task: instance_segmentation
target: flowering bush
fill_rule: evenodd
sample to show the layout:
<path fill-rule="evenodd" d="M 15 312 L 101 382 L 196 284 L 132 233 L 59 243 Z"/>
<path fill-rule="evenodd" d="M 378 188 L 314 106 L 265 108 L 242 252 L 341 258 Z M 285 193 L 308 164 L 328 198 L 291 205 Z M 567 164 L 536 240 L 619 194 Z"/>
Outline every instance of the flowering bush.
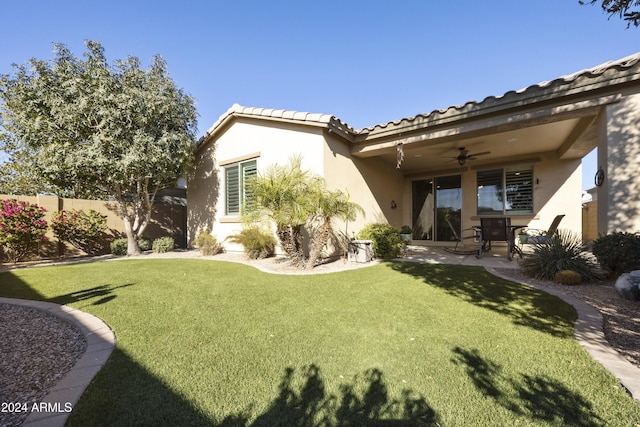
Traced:
<path fill-rule="evenodd" d="M 63 210 L 53 214 L 51 226 L 55 235 L 58 240 L 69 243 L 75 247 L 82 250 L 90 255 L 100 249 L 98 244 L 100 239 L 104 238 L 104 233 L 107 228 L 106 220 L 105 216 L 93 210 L 86 211 L 78 210 L 73 210 L 69 211 Z"/>
<path fill-rule="evenodd" d="M 20 202 L 15 199 L 8 199 L 0 202 L 0 246 L 2 246 L 6 255 L 15 263 L 22 258 L 40 241 L 46 241 L 45 234 L 48 227 L 47 223 L 44 219 L 45 209 L 25 202 Z"/>

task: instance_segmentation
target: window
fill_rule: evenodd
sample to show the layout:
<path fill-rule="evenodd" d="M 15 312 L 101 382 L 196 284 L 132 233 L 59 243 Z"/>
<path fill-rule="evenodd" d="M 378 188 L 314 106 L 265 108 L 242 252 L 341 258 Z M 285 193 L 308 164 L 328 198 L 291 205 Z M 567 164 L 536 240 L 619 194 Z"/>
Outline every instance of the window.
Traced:
<path fill-rule="evenodd" d="M 246 187 L 249 179 L 257 175 L 257 163 L 255 159 L 250 161 L 240 162 L 226 166 L 224 171 L 225 175 L 225 215 L 240 215 L 241 209 L 251 196 Z"/>
<path fill-rule="evenodd" d="M 533 166 L 520 166 L 516 167 L 481 171 L 477 172 L 477 212 L 479 215 L 486 214 L 518 214 L 533 213 Z"/>

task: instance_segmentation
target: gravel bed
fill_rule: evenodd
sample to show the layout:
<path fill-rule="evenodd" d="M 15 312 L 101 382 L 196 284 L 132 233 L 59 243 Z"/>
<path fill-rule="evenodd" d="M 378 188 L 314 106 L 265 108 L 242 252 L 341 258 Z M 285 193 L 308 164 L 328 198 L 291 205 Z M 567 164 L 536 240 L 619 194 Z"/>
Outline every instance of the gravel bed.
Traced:
<path fill-rule="evenodd" d="M 0 412 L 0 426 L 4 427 L 21 425 L 30 413 L 22 411 L 32 407 L 34 403 L 39 403 L 53 386 L 68 373 L 87 348 L 86 338 L 77 327 L 47 312 L 33 308 L 4 304 L 0 304 L 0 403 L 5 405 Z M 20 411 L 16 410 L 16 403 Z"/>
<path fill-rule="evenodd" d="M 539 287 L 554 289 L 565 294 L 578 298 L 597 309 L 603 315 L 603 331 L 606 339 L 613 348 L 634 365 L 640 368 L 640 302 L 623 299 L 614 288 L 614 282 L 587 283 L 576 286 L 561 285 L 551 281 L 534 280 L 523 275 L 519 269 L 495 268 L 498 272 L 505 276 L 510 277 L 520 282 L 534 284 Z"/>

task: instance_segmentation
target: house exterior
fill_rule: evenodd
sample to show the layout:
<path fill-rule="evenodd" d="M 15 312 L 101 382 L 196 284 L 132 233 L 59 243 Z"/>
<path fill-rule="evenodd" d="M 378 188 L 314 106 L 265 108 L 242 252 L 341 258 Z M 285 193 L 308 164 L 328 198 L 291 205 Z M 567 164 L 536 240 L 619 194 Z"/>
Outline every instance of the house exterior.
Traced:
<path fill-rule="evenodd" d="M 358 130 L 353 129 L 334 116 L 233 105 L 201 138 L 188 186 L 188 238 L 191 243 L 201 230 L 207 229 L 221 241 L 241 228 L 239 217 L 244 181 L 273 163 L 285 164 L 292 154 L 302 154 L 304 167 L 324 177 L 329 188 L 348 191 L 352 200 L 364 208 L 366 216 L 349 225 L 349 235 L 371 222 L 384 222 L 395 226 L 412 225 L 414 243 L 449 245 L 454 239 L 449 222 L 459 231 L 478 225 L 482 217 L 511 217 L 511 223 L 546 230 L 556 215 L 565 214 L 560 227 L 582 234 L 581 158 L 598 147 L 597 232 L 640 231 L 640 153 L 640 58 L 638 54 L 494 97 Z M 228 250 L 242 249 L 227 244 Z"/>

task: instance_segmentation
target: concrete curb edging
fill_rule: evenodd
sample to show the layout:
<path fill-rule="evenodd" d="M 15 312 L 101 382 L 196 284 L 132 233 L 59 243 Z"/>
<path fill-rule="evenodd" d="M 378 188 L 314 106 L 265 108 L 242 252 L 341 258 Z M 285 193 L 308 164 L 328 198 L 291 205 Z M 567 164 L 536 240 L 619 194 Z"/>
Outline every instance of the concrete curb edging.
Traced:
<path fill-rule="evenodd" d="M 71 412 L 68 408 L 68 403 L 73 408 L 98 371 L 103 367 L 115 347 L 116 340 L 114 332 L 100 319 L 88 313 L 66 306 L 46 302 L 7 298 L 0 298 L 0 303 L 32 308 L 42 310 L 74 325 L 83 333 L 87 342 L 87 347 L 85 351 L 68 373 L 50 390 L 40 403 L 45 403 L 54 408 L 59 407 L 59 412 L 31 412 L 22 426 L 35 427 L 51 427 L 64 426 Z"/>
<path fill-rule="evenodd" d="M 576 309 L 578 316 L 574 326 L 574 333 L 580 345 L 599 363 L 606 369 L 612 373 L 636 401 L 640 402 L 640 369 L 632 364 L 607 343 L 603 330 L 603 317 L 598 310 L 579 299 L 555 290 L 516 280 L 500 273 L 493 268 L 486 268 L 490 273 L 506 280 L 513 281 L 541 290 L 557 297 L 570 304 Z"/>

